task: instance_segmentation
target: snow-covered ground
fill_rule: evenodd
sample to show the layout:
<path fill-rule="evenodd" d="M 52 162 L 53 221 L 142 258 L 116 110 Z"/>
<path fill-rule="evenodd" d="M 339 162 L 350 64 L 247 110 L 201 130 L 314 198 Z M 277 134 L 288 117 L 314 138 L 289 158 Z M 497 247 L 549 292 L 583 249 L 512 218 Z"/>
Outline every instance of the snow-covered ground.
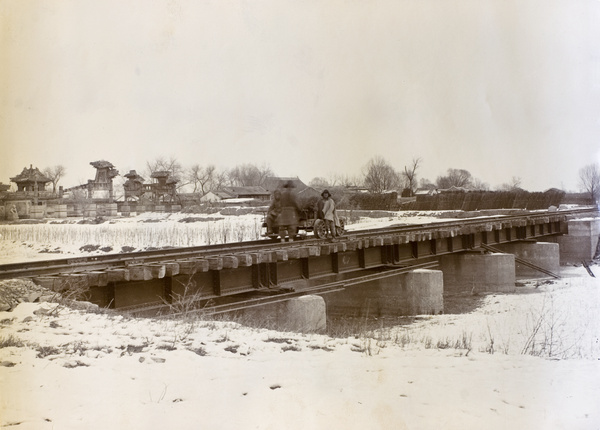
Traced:
<path fill-rule="evenodd" d="M 482 297 L 480 305 L 470 313 L 420 317 L 413 323 L 345 337 L 277 332 L 241 326 L 237 323 L 191 320 L 130 319 L 110 314 L 84 311 L 49 303 L 22 303 L 12 312 L 0 312 L 0 418 L 0 428 L 21 429 L 393 429 L 600 429 L 600 280 L 590 277 L 583 268 L 569 268 L 563 280 L 519 287 L 516 294 L 493 294 Z"/>
<path fill-rule="evenodd" d="M 582 267 L 563 267 L 561 281 L 529 281 L 515 293 L 449 297 L 446 315 L 422 316 L 403 324 L 349 332 L 331 330 L 336 335 L 287 333 L 248 327 L 233 322 L 205 321 L 189 317 L 177 320 L 133 319 L 102 311 L 76 309 L 56 303 L 21 303 L 11 312 L 0 312 L 0 428 L 29 429 L 427 429 L 600 429 L 600 279 L 590 277 Z M 35 257 L 48 245 L 34 240 L 2 240 L 3 247 L 21 257 L 29 252 Z M 64 252 L 51 257 L 82 254 L 78 248 L 91 242 L 62 245 L 57 235 L 52 245 Z M 396 216 L 376 220 L 364 220 L 349 228 L 367 228 L 400 222 Z M 469 303 L 467 313 L 453 313 L 458 303 Z M 117 224 L 138 224 L 132 218 Z M 165 226 L 177 222 L 171 214 Z M 591 268 L 600 277 L 600 265 Z M 411 222 L 425 222 L 416 216 Z M 105 241 L 98 246 L 114 246 Z"/>
<path fill-rule="evenodd" d="M 96 225 L 82 218 L 70 218 L 66 220 L 47 220 L 41 223 L 0 224 L 0 264 L 98 254 L 117 253 L 123 250 L 138 251 L 169 246 L 176 247 L 197 246 L 260 239 L 262 232 L 263 215 L 250 213 L 239 215 L 172 213 L 144 213 L 136 216 L 108 219 Z M 391 212 L 377 218 L 362 217 L 351 221 L 347 226 L 348 230 L 376 228 L 397 224 L 410 224 L 440 221 L 438 212 L 426 213 Z"/>

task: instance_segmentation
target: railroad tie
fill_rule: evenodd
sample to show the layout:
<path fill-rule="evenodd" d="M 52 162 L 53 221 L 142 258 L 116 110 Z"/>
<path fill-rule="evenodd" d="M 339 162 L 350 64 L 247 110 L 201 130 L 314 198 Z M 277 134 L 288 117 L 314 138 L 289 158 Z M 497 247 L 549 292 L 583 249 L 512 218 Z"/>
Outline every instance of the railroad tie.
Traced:
<path fill-rule="evenodd" d="M 287 250 L 275 250 L 274 252 L 276 260 L 277 261 L 287 261 L 288 259 L 288 254 Z"/>
<path fill-rule="evenodd" d="M 261 264 L 263 261 L 263 254 L 265 253 L 251 253 L 249 255 L 251 259 L 252 264 L 254 265 Z"/>
<path fill-rule="evenodd" d="M 149 267 L 151 271 L 152 279 L 161 279 L 165 277 L 166 275 L 166 266 L 163 264 L 152 264 L 147 267 Z"/>
<path fill-rule="evenodd" d="M 231 255 L 227 255 L 222 257 L 222 268 L 225 269 L 233 269 L 237 268 L 239 264 L 238 259 L 236 256 Z"/>
<path fill-rule="evenodd" d="M 223 258 L 221 257 L 210 257 L 208 258 L 207 258 L 209 265 L 209 269 L 212 270 L 222 270 L 223 268 Z"/>
<path fill-rule="evenodd" d="M 205 259 L 192 259 L 188 260 L 182 260 L 177 262 L 179 266 L 179 274 L 186 275 L 192 275 L 198 272 L 205 272 L 209 270 L 209 262 Z"/>
<path fill-rule="evenodd" d="M 130 281 L 130 275 L 129 270 L 121 268 L 110 268 L 112 269 L 107 269 L 106 272 L 108 276 L 108 282 L 123 282 Z"/>
<path fill-rule="evenodd" d="M 168 262 L 164 264 L 165 268 L 165 276 L 167 277 L 171 277 L 179 274 L 180 272 L 180 267 L 178 263 L 176 262 Z"/>
<path fill-rule="evenodd" d="M 140 265 L 133 265 L 128 267 L 129 271 L 130 281 L 147 281 L 153 279 L 152 270 L 150 266 Z"/>
<path fill-rule="evenodd" d="M 251 255 L 249 254 L 235 254 L 236 259 L 237 258 L 239 267 L 248 267 L 252 265 L 253 264 L 253 260 Z"/>
<path fill-rule="evenodd" d="M 86 272 L 88 276 L 88 282 L 90 286 L 95 286 L 102 287 L 108 285 L 108 273 L 104 271 L 89 271 L 91 272 Z"/>

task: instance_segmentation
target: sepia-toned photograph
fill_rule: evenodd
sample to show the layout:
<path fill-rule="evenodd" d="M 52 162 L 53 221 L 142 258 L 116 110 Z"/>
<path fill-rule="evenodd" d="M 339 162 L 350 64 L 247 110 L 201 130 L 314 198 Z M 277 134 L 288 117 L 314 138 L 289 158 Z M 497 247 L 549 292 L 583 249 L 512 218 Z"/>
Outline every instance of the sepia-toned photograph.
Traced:
<path fill-rule="evenodd" d="M 600 430 L 600 0 L 523 0 L 0 0 L 0 430 L 204 429 L 327 430 L 513 430 Z"/>

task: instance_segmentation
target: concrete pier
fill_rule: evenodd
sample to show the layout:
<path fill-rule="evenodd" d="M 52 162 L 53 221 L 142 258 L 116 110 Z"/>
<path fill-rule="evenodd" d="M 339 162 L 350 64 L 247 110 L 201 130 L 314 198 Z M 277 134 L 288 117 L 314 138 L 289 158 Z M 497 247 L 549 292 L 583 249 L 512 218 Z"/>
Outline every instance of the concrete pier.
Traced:
<path fill-rule="evenodd" d="M 481 292 L 513 292 L 515 288 L 515 257 L 511 254 L 462 253 L 443 256 L 441 260 L 441 268 L 443 272 L 444 293 Z"/>
<path fill-rule="evenodd" d="M 503 251 L 514 255 L 518 258 L 558 275 L 560 274 L 560 248 L 557 243 L 541 242 L 514 242 L 516 243 L 496 245 L 496 247 Z M 547 277 L 549 276 L 542 272 L 516 262 L 515 263 L 516 278 L 521 279 Z"/>
<path fill-rule="evenodd" d="M 259 324 L 270 322 L 274 324 L 280 331 L 287 331 L 309 333 L 321 333 L 325 331 L 327 326 L 326 304 L 323 297 L 315 295 L 306 295 L 299 297 L 290 299 L 286 301 L 247 309 L 243 311 L 244 318 L 246 318 L 252 323 L 253 321 Z"/>
<path fill-rule="evenodd" d="M 438 270 L 426 270 L 422 269 L 399 275 L 349 287 L 342 291 L 324 295 L 328 313 L 332 315 L 365 316 L 379 317 L 384 316 L 403 316 L 429 314 L 438 314 L 443 312 L 443 279 L 442 272 Z"/>
<path fill-rule="evenodd" d="M 560 249 L 560 264 L 575 263 L 581 263 L 581 261 L 589 261 L 593 259 L 597 248 L 600 232 L 600 218 L 589 218 L 587 219 L 579 219 L 569 220 L 567 226 L 568 230 L 568 234 L 557 237 L 556 241 L 559 245 Z"/>

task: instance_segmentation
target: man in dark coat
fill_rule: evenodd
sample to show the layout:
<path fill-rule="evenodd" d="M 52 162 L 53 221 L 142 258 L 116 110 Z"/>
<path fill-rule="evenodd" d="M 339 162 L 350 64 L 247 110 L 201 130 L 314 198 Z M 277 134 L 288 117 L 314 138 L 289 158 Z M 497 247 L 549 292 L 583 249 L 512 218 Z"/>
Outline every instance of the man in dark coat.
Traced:
<path fill-rule="evenodd" d="M 281 192 L 281 212 L 278 219 L 279 227 L 279 234 L 282 242 L 285 241 L 286 233 L 289 238 L 289 241 L 293 241 L 297 231 L 299 219 L 299 209 L 294 191 L 294 186 L 292 182 L 288 181 L 283 186 Z"/>

